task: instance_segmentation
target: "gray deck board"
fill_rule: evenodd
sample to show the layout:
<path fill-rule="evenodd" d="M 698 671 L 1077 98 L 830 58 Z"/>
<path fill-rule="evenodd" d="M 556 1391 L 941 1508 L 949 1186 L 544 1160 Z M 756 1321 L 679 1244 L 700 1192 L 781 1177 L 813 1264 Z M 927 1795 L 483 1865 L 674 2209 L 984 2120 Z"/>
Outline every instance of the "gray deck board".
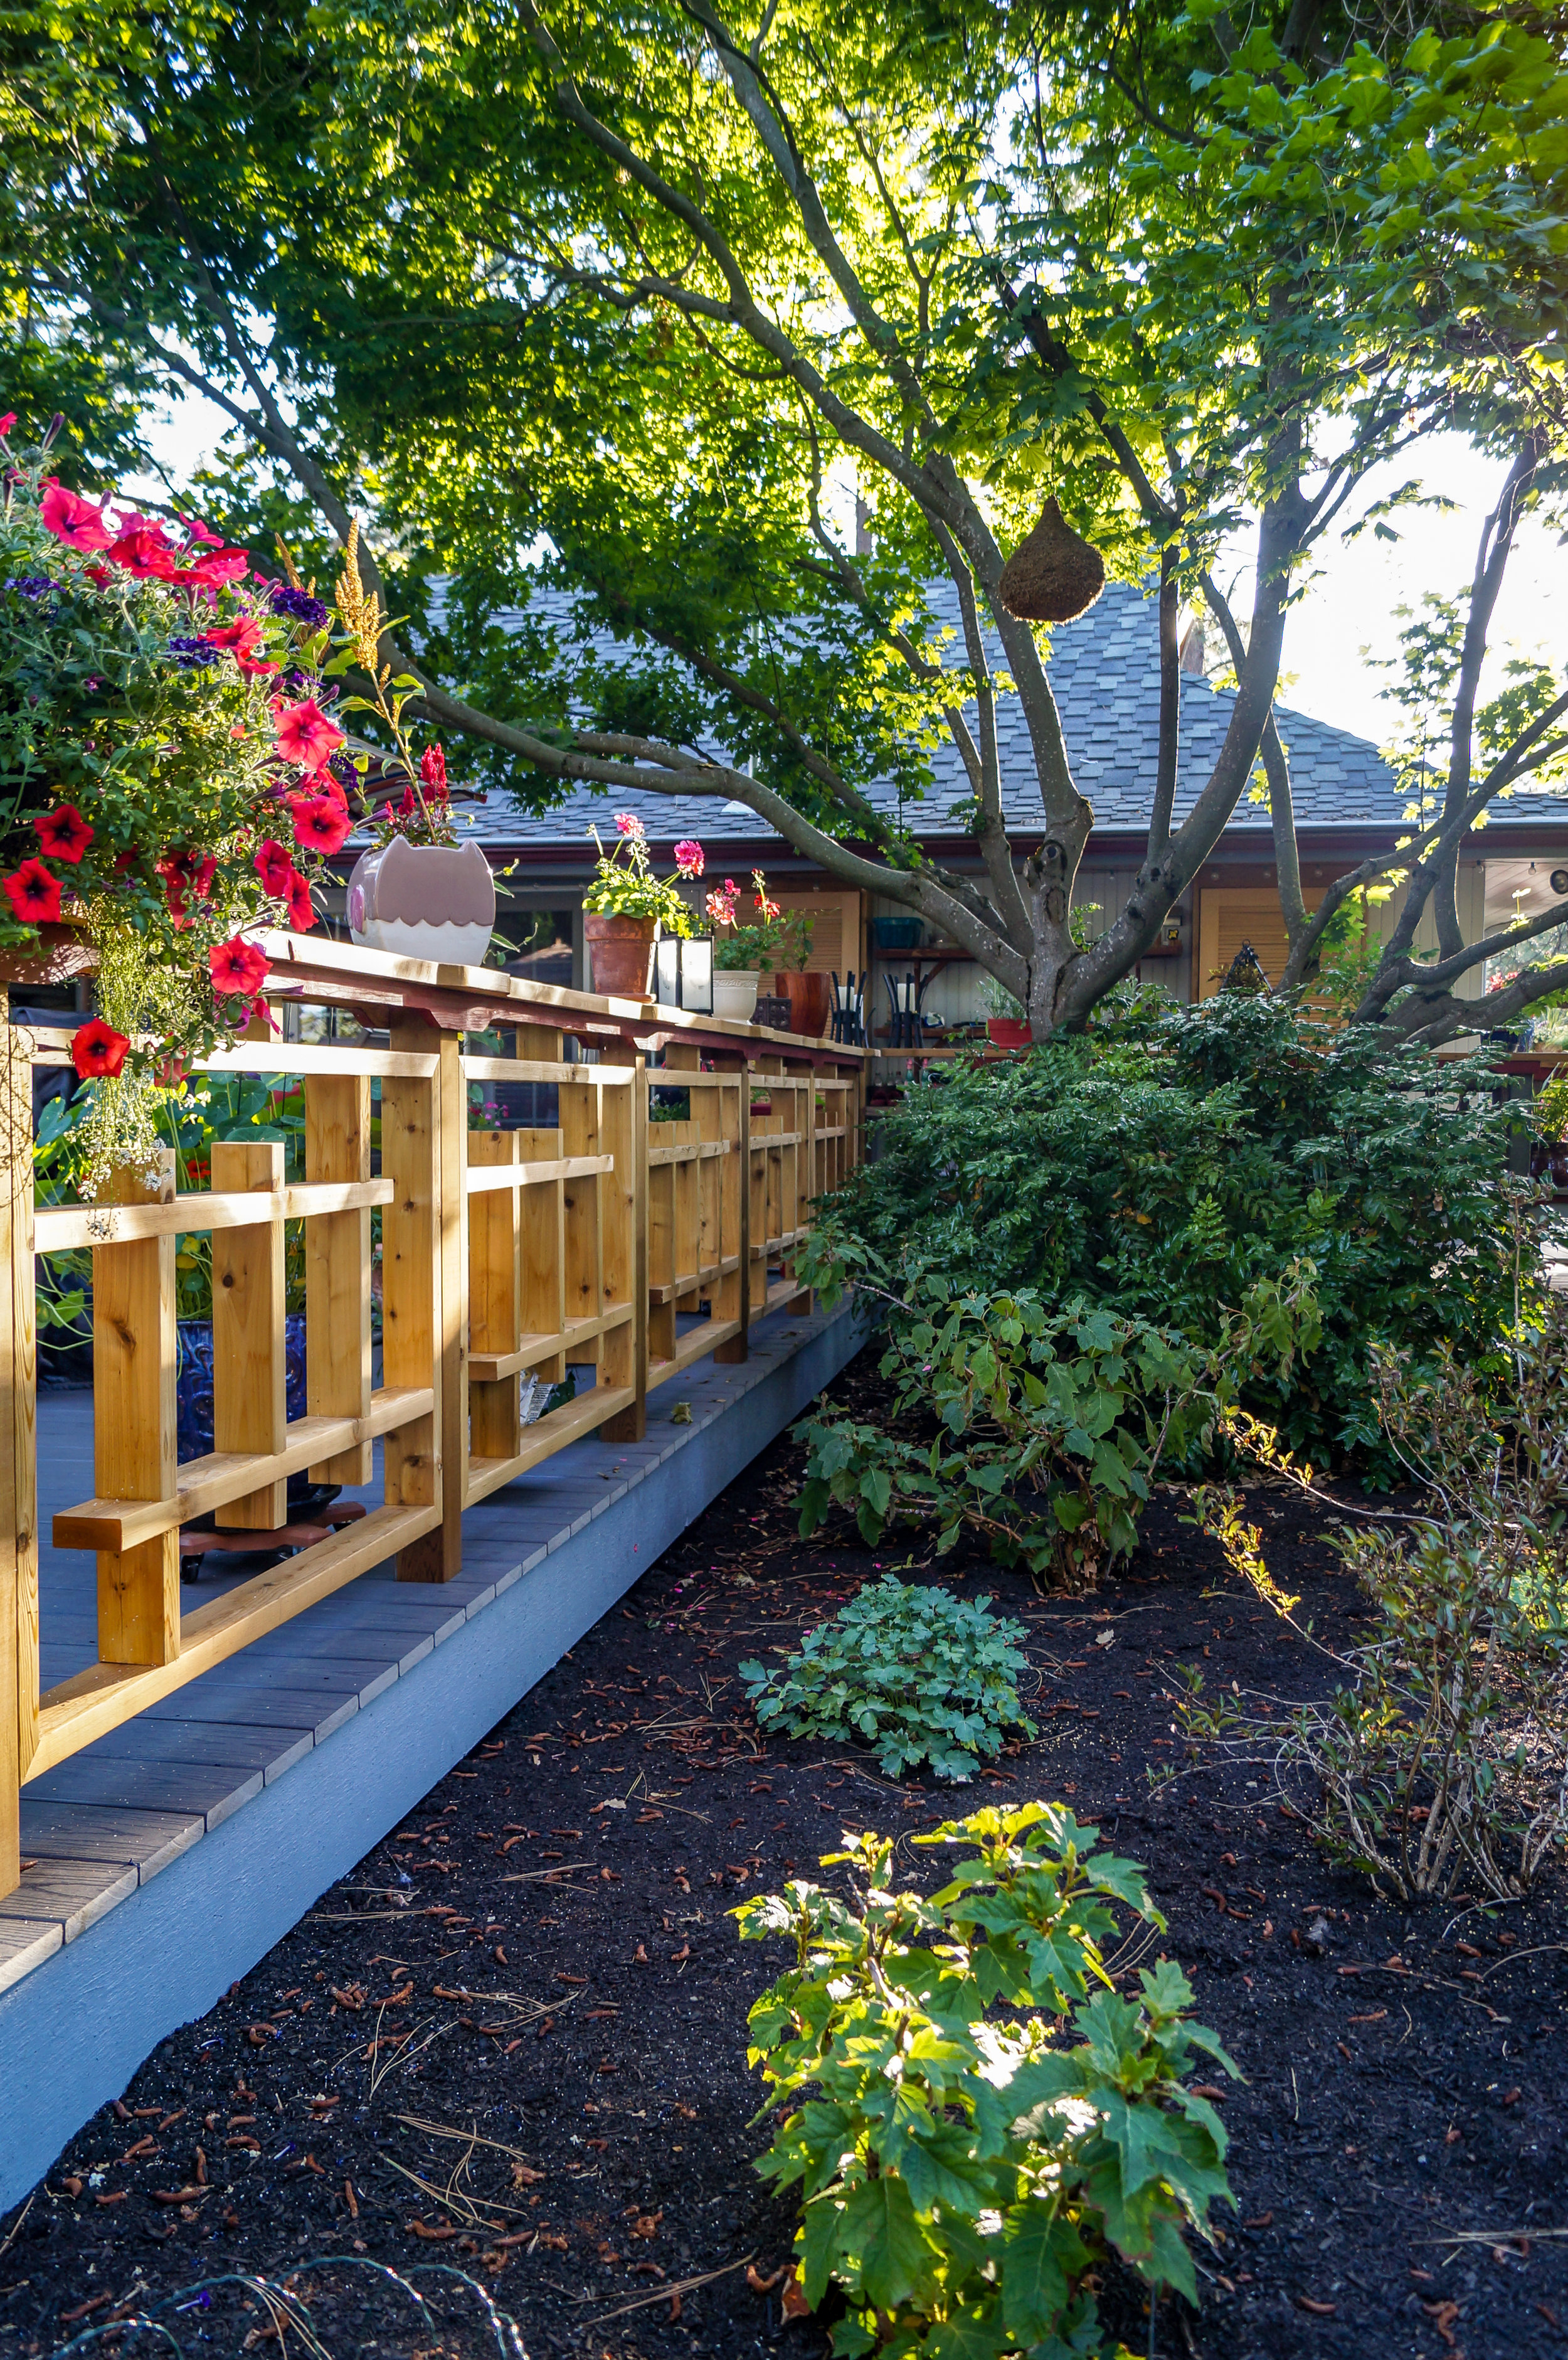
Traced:
<path fill-rule="evenodd" d="M 201 2012 L 398 1821 L 637 1579 L 849 1356 L 849 1322 L 774 1318 L 756 1329 L 748 1363 L 698 1369 L 650 1398 L 646 1442 L 611 1447 L 587 1436 L 471 1509 L 463 1518 L 463 1570 L 450 1585 L 397 1583 L 391 1562 L 373 1569 L 27 1784 L 22 1797 L 23 1884 L 0 1907 L 0 2208 L 7 2206 L 169 2027 Z M 96 1570 L 92 1554 L 53 1548 L 52 1516 L 82 1494 L 93 1455 L 91 1395 L 47 1393 L 38 1398 L 41 1669 L 48 1688 L 96 1660 Z M 181 1588 L 186 1612 L 235 1588 L 254 1568 L 223 1569 Z M 670 1425 L 677 1400 L 691 1403 L 691 1425 Z M 356 1496 L 378 1502 L 380 1475 Z"/>

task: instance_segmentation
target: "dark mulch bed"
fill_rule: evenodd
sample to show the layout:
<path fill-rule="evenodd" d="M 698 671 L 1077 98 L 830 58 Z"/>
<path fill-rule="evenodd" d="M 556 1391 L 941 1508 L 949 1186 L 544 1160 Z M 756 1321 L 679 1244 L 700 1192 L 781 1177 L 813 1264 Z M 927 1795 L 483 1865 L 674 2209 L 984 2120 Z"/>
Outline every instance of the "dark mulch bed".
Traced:
<path fill-rule="evenodd" d="M 1048 1601 L 981 1564 L 942 1569 L 964 1591 L 991 1590 L 1029 1623 L 1041 1737 L 968 1790 L 891 1786 L 863 1755 L 758 1740 L 735 1675 L 739 1660 L 792 1642 L 878 1565 L 841 1528 L 800 1545 L 791 1511 L 799 1454 L 778 1443 L 457 1771 L 204 2019 L 170 2038 L 62 2155 L 25 2212 L 0 2224 L 0 2355 L 49 2352 L 116 2311 L 231 2271 L 278 2280 L 323 2255 L 355 2264 L 295 2278 L 331 2353 L 465 2355 L 497 2346 L 462 2289 L 429 2329 L 364 2263 L 463 2268 L 519 2323 L 529 2352 L 664 2356 L 826 2348 L 815 2323 L 782 2326 L 777 2290 L 757 2290 L 789 2255 L 792 2223 L 750 2172 L 757 2086 L 745 2067 L 745 2012 L 771 1969 L 726 1917 L 741 1896 L 813 1866 L 842 1824 L 911 1832 L 992 1795 L 1062 1797 L 1149 1868 L 1174 1953 L 1247 2078 L 1225 2102 L 1237 2211 L 1203 2263 L 1201 2311 L 1161 2306 L 1158 2349 L 1222 2360 L 1557 2355 L 1568 2349 L 1567 1958 L 1557 1893 L 1508 1914 L 1401 1913 L 1326 1866 L 1243 1766 L 1191 1765 L 1171 1738 L 1168 1676 L 1177 1663 L 1287 1699 L 1322 1682 L 1322 1671 L 1162 1502 L 1129 1570 L 1090 1601 Z M 1328 1634 L 1347 1633 L 1357 1604 L 1296 1499 L 1272 1494 L 1260 1503 L 1275 1568 Z M 169 2320 L 188 2351 L 267 2350 L 276 2321 L 258 2289 L 237 2287 Z M 1131 2288 L 1109 2289 L 1113 2322 L 1142 2351 L 1150 2331 Z M 862 1361 L 842 1382 L 852 1393 L 875 1382 Z M 1151 1791 L 1149 1765 L 1179 1772 Z"/>

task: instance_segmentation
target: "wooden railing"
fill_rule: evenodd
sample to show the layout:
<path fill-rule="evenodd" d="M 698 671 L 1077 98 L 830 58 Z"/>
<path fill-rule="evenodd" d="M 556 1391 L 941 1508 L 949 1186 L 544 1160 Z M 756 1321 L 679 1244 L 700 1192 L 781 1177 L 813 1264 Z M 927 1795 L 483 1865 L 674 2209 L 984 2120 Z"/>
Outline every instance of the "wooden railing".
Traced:
<path fill-rule="evenodd" d="M 271 1009 L 339 1007 L 389 1036 L 387 1047 L 267 1036 L 212 1057 L 204 1071 L 283 1076 L 303 1087 L 305 1180 L 286 1185 L 282 1145 L 214 1142 L 210 1189 L 176 1194 L 173 1154 L 93 1205 L 33 1207 L 31 1065 L 61 1063 L 68 1040 L 7 1026 L 0 1037 L 0 1117 L 6 1145 L 0 1360 L 10 1398 L 0 1437 L 0 1894 L 17 1884 L 19 1786 L 368 1569 L 396 1557 L 398 1579 L 441 1582 L 462 1568 L 462 1512 L 586 1433 L 639 1439 L 648 1393 L 702 1360 L 744 1360 L 751 1324 L 784 1304 L 809 1304 L 792 1267 L 814 1197 L 844 1178 L 858 1155 L 864 1052 L 659 1008 L 527 985 L 483 970 L 442 969 L 281 934 L 268 940 Z M 54 1546 L 96 1553 L 97 1662 L 40 1694 L 37 1515 L 35 1258 L 86 1248 L 93 1256 L 93 1495 L 53 1516 Z M 180 1527 L 211 1513 L 220 1533 L 267 1536 L 288 1525 L 288 1478 L 364 1488 L 383 1444 L 384 1503 L 191 1612 L 181 1611 Z M 214 1449 L 178 1462 L 174 1263 L 179 1238 L 212 1235 Z M 302 1419 L 286 1415 L 285 1223 L 303 1223 L 308 1402 Z M 554 1085 L 559 1122 L 550 1131 L 472 1128 L 471 1089 L 508 1083 Z M 520 1379 L 557 1382 L 591 1374 L 590 1388 L 529 1423 L 522 1412 Z M 649 1089 L 689 1091 L 690 1119 L 649 1122 Z M 502 1055 L 466 1053 L 477 1032 L 501 1036 Z M 381 1382 L 373 1379 L 373 1309 L 380 1299 Z M 373 1170 L 374 1101 L 379 1100 L 379 1171 Z"/>

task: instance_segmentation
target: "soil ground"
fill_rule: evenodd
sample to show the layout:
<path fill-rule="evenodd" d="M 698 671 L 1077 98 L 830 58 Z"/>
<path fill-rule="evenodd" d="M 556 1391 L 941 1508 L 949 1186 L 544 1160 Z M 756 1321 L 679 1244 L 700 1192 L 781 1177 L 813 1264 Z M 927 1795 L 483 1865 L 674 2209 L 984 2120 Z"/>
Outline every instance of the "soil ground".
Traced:
<path fill-rule="evenodd" d="M 1119 1851 L 1143 1862 L 1198 2003 L 1246 2073 L 1225 2103 L 1236 2210 L 1201 2262 L 1201 2309 L 1161 2305 L 1154 2349 L 1221 2360 L 1491 2360 L 1568 2353 L 1568 1955 L 1557 1888 L 1512 1911 L 1400 1911 L 1323 1864 L 1256 1765 L 1192 1763 L 1171 1735 L 1171 1672 L 1195 1663 L 1207 1681 L 1287 1699 L 1323 1686 L 1317 1665 L 1161 1499 L 1131 1565 L 1090 1599 L 1050 1600 L 978 1561 L 940 1572 L 966 1596 L 987 1592 L 1027 1624 L 1039 1735 L 968 1789 L 887 1782 L 863 1754 L 759 1738 L 735 1674 L 739 1661 L 790 1644 L 906 1549 L 867 1553 L 844 1525 L 800 1543 L 793 1516 L 800 1453 L 779 1441 L 470 1757 L 204 2018 L 169 2038 L 0 2228 L 0 2360 L 51 2353 L 91 2330 L 111 2352 L 169 2350 L 114 2315 L 157 2305 L 185 2352 L 309 2351 L 286 2307 L 291 2289 L 332 2358 L 516 2351 L 448 2267 L 482 2284 L 529 2351 L 628 2360 L 824 2353 L 822 2325 L 781 2321 L 778 2282 L 793 2223 L 751 2172 L 758 2086 L 745 2066 L 746 2011 L 774 1969 L 727 1917 L 741 1897 L 814 1868 L 841 1827 L 876 1826 L 904 1837 L 993 1796 L 1064 1797 Z M 1257 1494 L 1273 1568 L 1329 1636 L 1348 1634 L 1358 1602 L 1297 1498 Z M 1152 2324 L 1131 2285 L 1108 2289 L 1109 2319 L 1143 2353 Z M 834 1390 L 863 1400 L 875 1380 L 862 1358 Z M 399 2280 L 422 2270 L 423 2318 Z M 930 1877 L 931 1861 L 903 1845 L 911 1877 Z"/>

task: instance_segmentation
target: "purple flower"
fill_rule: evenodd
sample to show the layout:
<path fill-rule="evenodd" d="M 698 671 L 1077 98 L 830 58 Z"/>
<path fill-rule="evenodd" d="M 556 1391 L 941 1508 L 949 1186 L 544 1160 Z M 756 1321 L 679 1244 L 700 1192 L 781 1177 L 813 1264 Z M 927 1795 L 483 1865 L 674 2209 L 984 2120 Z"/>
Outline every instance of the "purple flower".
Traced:
<path fill-rule="evenodd" d="M 38 576 L 8 577 L 5 584 L 5 588 L 14 590 L 29 598 L 36 599 L 57 588 L 58 585 L 50 577 Z"/>
<path fill-rule="evenodd" d="M 216 664 L 221 661 L 221 653 L 201 637 L 173 637 L 169 643 L 178 667 L 181 669 L 196 669 Z"/>
<path fill-rule="evenodd" d="M 325 604 L 303 590 L 282 585 L 275 585 L 270 591 L 269 603 L 274 614 L 286 616 L 317 628 L 323 627 L 329 621 L 330 610 Z"/>

